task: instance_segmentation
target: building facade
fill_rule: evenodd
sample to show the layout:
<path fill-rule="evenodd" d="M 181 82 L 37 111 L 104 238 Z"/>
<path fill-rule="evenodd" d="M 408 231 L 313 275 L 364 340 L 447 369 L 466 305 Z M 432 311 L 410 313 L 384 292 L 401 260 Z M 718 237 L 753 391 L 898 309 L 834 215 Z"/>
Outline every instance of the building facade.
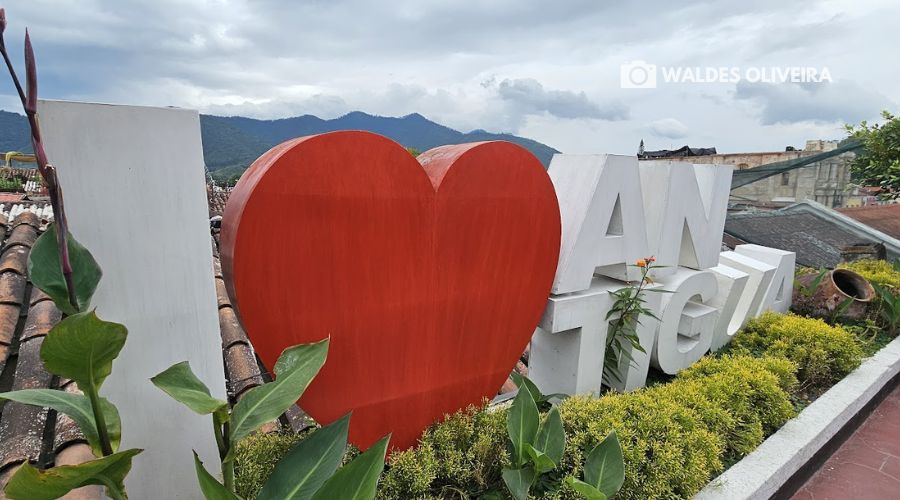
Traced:
<path fill-rule="evenodd" d="M 806 200 L 812 200 L 828 207 L 840 207 L 859 206 L 871 202 L 868 195 L 850 183 L 850 163 L 854 157 L 854 153 L 844 153 L 807 166 L 772 176 L 733 190 L 731 194 L 732 203 L 769 206 L 785 206 Z M 797 159 L 838 148 L 838 141 L 818 140 L 808 140 L 803 150 L 789 150 L 777 152 L 734 153 L 664 158 L 668 160 L 696 163 L 732 165 L 738 171 L 772 163 Z"/>

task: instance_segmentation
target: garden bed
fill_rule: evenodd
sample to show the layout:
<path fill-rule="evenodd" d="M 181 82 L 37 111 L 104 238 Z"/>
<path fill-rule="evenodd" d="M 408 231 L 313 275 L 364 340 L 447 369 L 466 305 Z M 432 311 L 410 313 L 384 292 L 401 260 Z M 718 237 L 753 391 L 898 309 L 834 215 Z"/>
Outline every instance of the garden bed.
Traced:
<path fill-rule="evenodd" d="M 851 424 L 855 417 L 886 388 L 894 383 L 900 370 L 900 338 L 894 340 L 842 380 L 829 389 L 748 455 L 706 486 L 695 498 L 699 500 L 726 499 L 762 499 L 769 498 L 789 486 L 788 482 L 803 470 L 847 426 Z"/>

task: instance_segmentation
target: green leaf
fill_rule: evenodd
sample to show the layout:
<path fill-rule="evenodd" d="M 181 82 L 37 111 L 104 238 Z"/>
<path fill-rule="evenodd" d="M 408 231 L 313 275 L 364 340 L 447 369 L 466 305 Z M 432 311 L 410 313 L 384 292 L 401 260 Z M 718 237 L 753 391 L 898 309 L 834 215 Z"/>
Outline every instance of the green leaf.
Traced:
<path fill-rule="evenodd" d="M 45 470 L 39 470 L 26 463 L 19 468 L 9 481 L 5 488 L 6 496 L 12 499 L 43 500 L 52 500 L 64 495 L 74 489 L 89 485 L 102 485 L 115 487 L 119 493 L 124 490 L 123 482 L 125 477 L 130 470 L 132 458 L 143 450 L 137 449 L 131 449 L 76 465 L 60 466 Z"/>
<path fill-rule="evenodd" d="M 275 364 L 274 370 L 276 377 L 274 381 L 252 389 L 234 406 L 232 413 L 231 449 L 240 440 L 267 422 L 276 418 L 298 400 L 326 360 L 329 340 L 326 339 L 316 343 L 300 345 L 285 349 Z"/>
<path fill-rule="evenodd" d="M 542 403 L 542 394 L 535 384 L 526 377 L 515 371 L 512 371 L 511 378 L 515 384 L 521 391 L 523 387 L 529 392 L 536 404 Z"/>
<path fill-rule="evenodd" d="M 74 380 L 84 392 L 88 392 L 91 388 L 98 390 L 107 376 L 111 373 L 112 364 L 126 342 L 127 330 L 124 325 L 100 320 L 92 311 L 69 316 L 53 327 L 42 343 L 41 356 L 47 370 L 56 375 Z"/>
<path fill-rule="evenodd" d="M 553 407 L 547 414 L 544 420 L 541 424 L 535 440 L 535 448 L 541 451 L 549 457 L 555 465 L 559 464 L 563 456 L 565 444 L 565 433 L 559 412 L 557 408 Z"/>
<path fill-rule="evenodd" d="M 203 415 L 227 410 L 228 402 L 212 397 L 208 388 L 192 371 L 188 361 L 183 361 L 172 366 L 152 378 L 151 382 L 171 397 L 189 408 L 196 413 Z"/>
<path fill-rule="evenodd" d="M 577 492 L 584 496 L 588 500 L 607 500 L 607 496 L 602 492 L 593 486 L 571 476 L 566 478 L 567 483 Z"/>
<path fill-rule="evenodd" d="M 535 471 L 538 475 L 554 469 L 556 465 L 553 460 L 544 453 L 536 449 L 530 444 L 525 444 L 525 450 Z"/>
<path fill-rule="evenodd" d="M 539 414 L 534 400 L 527 389 L 519 390 L 507 415 L 507 431 L 513 446 L 515 454 L 513 462 L 517 466 L 523 465 L 525 457 L 525 444 L 533 444 L 538 431 L 539 421 Z"/>
<path fill-rule="evenodd" d="M 319 488 L 332 476 L 341 463 L 346 446 L 350 419 L 350 413 L 331 424 L 314 432 L 294 446 L 277 464 L 273 472 L 260 491 L 257 500 L 288 500 L 311 499 Z"/>
<path fill-rule="evenodd" d="M 72 277 L 78 308 L 73 307 L 69 300 L 68 291 L 60 263 L 57 240 L 56 225 L 52 223 L 36 241 L 31 250 L 28 261 L 28 272 L 33 284 L 50 296 L 61 311 L 69 315 L 87 310 L 102 275 L 101 269 L 89 251 L 84 247 L 69 233 L 67 238 L 69 254 L 72 270 Z"/>
<path fill-rule="evenodd" d="M 383 438 L 348 464 L 344 466 L 328 480 L 323 485 L 313 496 L 313 500 L 329 500 L 333 499 L 350 500 L 370 500 L 375 497 L 377 485 L 384 466 L 385 457 L 390 435 Z"/>
<path fill-rule="evenodd" d="M 0 399 L 5 399 L 31 405 L 51 408 L 70 417 L 77 424 L 95 455 L 100 456 L 102 452 L 97 428 L 89 398 L 81 394 L 75 394 L 53 389 L 29 389 L 4 393 L 0 393 Z M 101 397 L 100 402 L 112 448 L 115 452 L 118 448 L 121 435 L 121 424 L 119 414 L 115 406 L 106 399 Z"/>
<path fill-rule="evenodd" d="M 530 488 L 536 476 L 535 471 L 529 467 L 516 469 L 504 468 L 502 472 L 502 477 L 511 495 L 517 500 L 527 500 Z"/>
<path fill-rule="evenodd" d="M 621 447 L 614 430 L 588 454 L 584 468 L 584 478 L 585 482 L 595 487 L 608 497 L 614 495 L 621 487 L 625 480 L 624 461 Z"/>
<path fill-rule="evenodd" d="M 239 500 L 241 498 L 230 491 L 207 471 L 200 460 L 196 452 L 192 450 L 194 458 L 196 472 L 202 493 L 207 500 Z"/>

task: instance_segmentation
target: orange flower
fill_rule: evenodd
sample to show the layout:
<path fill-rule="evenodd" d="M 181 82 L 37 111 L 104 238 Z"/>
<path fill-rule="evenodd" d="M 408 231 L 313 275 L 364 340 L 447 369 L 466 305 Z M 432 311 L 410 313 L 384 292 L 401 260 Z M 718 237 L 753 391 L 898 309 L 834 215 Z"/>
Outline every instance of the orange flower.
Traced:
<path fill-rule="evenodd" d="M 647 266 L 647 261 L 644 259 L 639 259 L 636 263 L 637 266 L 643 268 Z"/>

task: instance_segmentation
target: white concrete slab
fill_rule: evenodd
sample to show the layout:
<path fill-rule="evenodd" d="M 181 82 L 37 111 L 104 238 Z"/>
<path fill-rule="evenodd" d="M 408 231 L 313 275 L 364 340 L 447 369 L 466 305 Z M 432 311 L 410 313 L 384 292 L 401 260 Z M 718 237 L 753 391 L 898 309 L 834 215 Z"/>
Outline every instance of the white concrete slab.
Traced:
<path fill-rule="evenodd" d="M 47 153 L 58 171 L 65 198 L 69 223 L 74 234 L 93 254 L 105 273 L 93 301 L 101 318 L 124 323 L 129 329 L 128 340 L 101 392 L 118 406 L 123 425 L 121 449 L 136 447 L 146 449 L 136 460 L 125 485 L 132 498 L 200 498 L 190 449 L 196 449 L 214 475 L 218 460 L 210 418 L 196 415 L 173 400 L 150 383 L 149 378 L 178 361 L 189 360 L 198 377 L 208 384 L 216 397 L 225 397 L 225 384 L 218 323 L 198 112 L 188 110 L 47 101 L 38 103 Z"/>

